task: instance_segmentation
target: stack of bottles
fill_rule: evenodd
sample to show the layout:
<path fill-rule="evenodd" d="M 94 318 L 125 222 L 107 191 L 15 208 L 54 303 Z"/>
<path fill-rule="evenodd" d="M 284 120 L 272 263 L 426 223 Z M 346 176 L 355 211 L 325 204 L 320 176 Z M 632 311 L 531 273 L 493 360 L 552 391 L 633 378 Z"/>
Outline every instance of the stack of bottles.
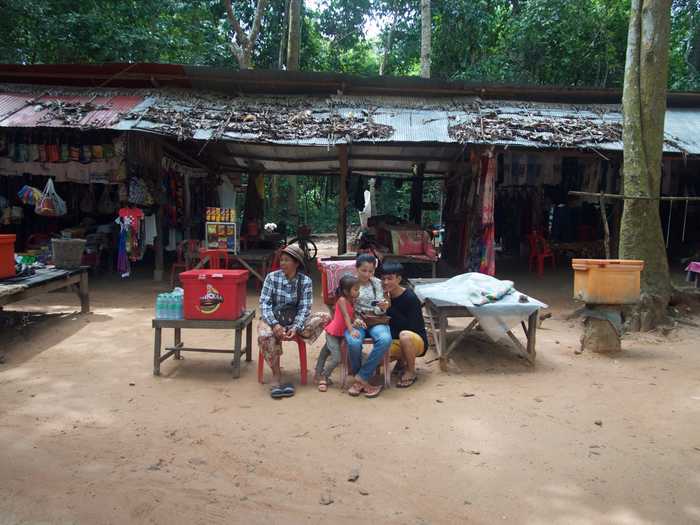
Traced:
<path fill-rule="evenodd" d="M 174 292 L 170 293 L 162 293 L 157 296 L 156 305 L 156 319 L 165 320 L 180 320 L 184 319 L 184 294 L 181 288 L 176 288 Z"/>

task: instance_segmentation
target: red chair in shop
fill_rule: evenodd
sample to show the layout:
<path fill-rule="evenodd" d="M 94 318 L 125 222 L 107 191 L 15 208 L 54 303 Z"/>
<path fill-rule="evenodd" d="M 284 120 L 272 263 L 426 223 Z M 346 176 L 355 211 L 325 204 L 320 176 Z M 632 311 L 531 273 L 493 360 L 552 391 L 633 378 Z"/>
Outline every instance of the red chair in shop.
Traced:
<path fill-rule="evenodd" d="M 227 250 L 219 249 L 204 249 L 200 251 L 200 256 L 203 261 L 206 257 L 208 260 L 209 269 L 227 269 L 229 266 L 229 255 Z"/>
<path fill-rule="evenodd" d="M 305 342 L 300 335 L 296 335 L 291 341 L 296 342 L 299 352 L 300 366 L 301 384 L 306 386 L 308 377 L 307 358 L 307 351 Z M 264 382 L 264 365 L 265 363 L 262 350 L 259 350 L 258 359 L 258 382 L 262 385 Z"/>
<path fill-rule="evenodd" d="M 533 263 L 536 263 L 538 276 L 542 277 L 544 273 L 544 263 L 547 258 L 551 259 L 552 269 L 556 268 L 555 258 L 554 253 L 549 245 L 549 244 L 542 234 L 534 230 L 528 237 L 530 249 L 529 262 L 529 271 L 533 271 Z"/>
<path fill-rule="evenodd" d="M 349 372 L 349 361 L 347 343 L 343 337 L 341 344 L 341 353 L 340 374 L 341 388 L 345 389 L 345 385 Z M 389 389 L 391 385 L 390 356 L 390 352 L 388 349 L 383 356 L 382 366 L 384 373 L 384 387 Z M 372 338 L 365 338 L 363 341 L 363 345 L 372 345 L 373 341 Z"/>
<path fill-rule="evenodd" d="M 240 240 L 241 246 L 244 251 L 257 246 L 257 245 L 260 240 L 260 228 L 256 222 L 250 222 L 246 224 L 246 229 L 245 234 L 241 235 Z"/>
<path fill-rule="evenodd" d="M 200 241 L 191 239 L 180 242 L 177 246 L 176 255 L 177 253 L 177 258 L 171 268 L 171 287 L 173 289 L 177 275 L 179 280 L 179 272 L 192 269 L 196 264 L 199 257 Z"/>

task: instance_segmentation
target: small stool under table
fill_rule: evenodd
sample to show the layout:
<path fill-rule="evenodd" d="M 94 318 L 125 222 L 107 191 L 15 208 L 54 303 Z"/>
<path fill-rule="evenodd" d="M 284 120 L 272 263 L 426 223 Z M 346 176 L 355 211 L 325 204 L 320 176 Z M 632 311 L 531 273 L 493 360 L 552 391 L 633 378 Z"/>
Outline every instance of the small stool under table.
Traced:
<path fill-rule="evenodd" d="M 252 321 L 255 317 L 255 310 L 247 310 L 237 320 L 178 320 L 154 319 L 151 324 L 155 330 L 153 370 L 153 375 L 160 376 L 160 364 L 171 357 L 181 359 L 181 352 L 186 352 L 233 353 L 233 359 L 231 363 L 233 367 L 233 378 L 240 378 L 240 369 L 241 353 L 245 351 L 247 363 L 252 360 Z M 212 349 L 184 347 L 181 337 L 181 329 L 208 329 L 235 330 L 234 349 Z M 163 328 L 174 328 L 174 346 L 165 348 L 165 353 L 161 355 L 162 333 Z M 246 346 L 242 350 L 242 330 L 246 328 Z"/>

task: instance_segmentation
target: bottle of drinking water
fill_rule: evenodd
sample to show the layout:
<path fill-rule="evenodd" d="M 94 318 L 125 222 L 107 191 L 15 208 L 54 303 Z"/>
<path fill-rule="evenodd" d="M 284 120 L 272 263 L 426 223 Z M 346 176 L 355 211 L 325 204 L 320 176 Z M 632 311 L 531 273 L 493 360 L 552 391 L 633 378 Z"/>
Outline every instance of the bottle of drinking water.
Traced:
<path fill-rule="evenodd" d="M 166 293 L 167 301 L 167 320 L 171 320 L 175 319 L 175 308 L 176 308 L 174 296 L 170 293 L 168 293 L 167 295 Z"/>
<path fill-rule="evenodd" d="M 163 317 L 163 299 L 162 294 L 158 294 L 157 297 L 156 302 L 156 306 L 155 315 L 156 319 L 162 319 Z"/>
<path fill-rule="evenodd" d="M 177 306 L 178 304 L 177 313 L 177 319 L 181 320 L 184 319 L 184 295 L 182 294 L 177 294 Z"/>

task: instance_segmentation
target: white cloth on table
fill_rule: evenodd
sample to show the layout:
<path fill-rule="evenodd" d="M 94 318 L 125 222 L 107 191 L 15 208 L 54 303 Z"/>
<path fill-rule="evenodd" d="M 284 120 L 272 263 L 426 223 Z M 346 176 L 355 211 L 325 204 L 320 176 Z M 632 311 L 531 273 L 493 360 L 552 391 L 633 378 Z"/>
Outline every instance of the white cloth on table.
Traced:
<path fill-rule="evenodd" d="M 439 283 L 419 285 L 415 287 L 415 292 L 421 301 L 429 299 L 444 301 L 463 306 L 476 318 L 486 334 L 494 341 L 498 341 L 505 336 L 508 331 L 522 321 L 528 318 L 536 310 L 548 307 L 544 303 L 517 291 L 513 286 L 513 281 L 502 281 L 488 275 L 477 273 L 465 273 Z M 521 296 L 527 297 L 527 302 L 521 302 Z"/>

